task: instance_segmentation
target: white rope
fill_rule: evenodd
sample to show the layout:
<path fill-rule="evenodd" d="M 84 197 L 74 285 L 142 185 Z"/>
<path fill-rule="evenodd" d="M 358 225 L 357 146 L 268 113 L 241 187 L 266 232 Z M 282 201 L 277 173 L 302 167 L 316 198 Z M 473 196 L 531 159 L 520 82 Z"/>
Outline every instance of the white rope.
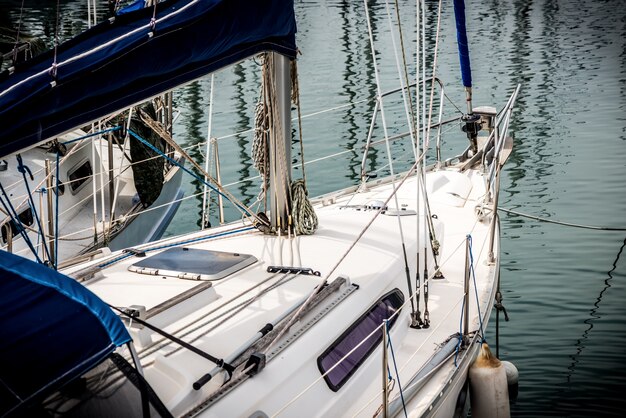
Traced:
<path fill-rule="evenodd" d="M 298 235 L 312 235 L 317 230 L 318 224 L 318 218 L 308 198 L 308 193 L 303 179 L 300 179 L 293 182 L 291 186 L 292 198 L 292 220 L 295 232 Z"/>
<path fill-rule="evenodd" d="M 261 93 L 255 109 L 255 120 L 254 138 L 252 144 L 252 158 L 254 167 L 258 170 L 262 179 L 263 179 L 261 195 L 264 195 L 269 186 L 268 167 L 269 162 L 267 158 L 268 154 L 268 144 L 267 137 L 269 134 L 269 119 L 268 110 L 263 98 L 263 93 Z"/>

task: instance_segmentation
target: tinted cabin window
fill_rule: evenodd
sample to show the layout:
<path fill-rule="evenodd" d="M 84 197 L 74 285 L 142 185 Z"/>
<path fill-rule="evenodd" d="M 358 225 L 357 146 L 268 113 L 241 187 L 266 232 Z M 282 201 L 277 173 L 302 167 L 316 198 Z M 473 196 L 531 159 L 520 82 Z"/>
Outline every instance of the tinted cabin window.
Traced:
<path fill-rule="evenodd" d="M 72 193 L 73 194 L 77 193 L 82 187 L 86 183 L 91 179 L 92 173 L 92 169 L 89 161 L 85 161 L 72 171 L 68 173 L 69 182 L 69 186 Z"/>
<path fill-rule="evenodd" d="M 324 377 L 331 390 L 338 391 L 375 349 L 379 348 L 382 340 L 382 331 L 376 332 L 367 338 L 370 333 L 380 326 L 385 319 L 389 319 L 389 327 L 391 328 L 399 315 L 392 316 L 401 308 L 405 298 L 400 290 L 396 289 L 383 297 L 355 322 L 318 358 L 318 368 L 324 374 L 362 341 L 367 340 L 353 352 L 342 362 Z"/>
<path fill-rule="evenodd" d="M 1 228 L 2 240 L 5 245 L 8 240 L 8 234 L 10 233 L 13 238 L 19 234 L 17 226 L 14 221 L 11 220 L 3 224 Z M 17 215 L 22 225 L 27 226 L 32 226 L 34 222 L 33 213 L 30 207 L 29 207 L 24 210 Z"/>

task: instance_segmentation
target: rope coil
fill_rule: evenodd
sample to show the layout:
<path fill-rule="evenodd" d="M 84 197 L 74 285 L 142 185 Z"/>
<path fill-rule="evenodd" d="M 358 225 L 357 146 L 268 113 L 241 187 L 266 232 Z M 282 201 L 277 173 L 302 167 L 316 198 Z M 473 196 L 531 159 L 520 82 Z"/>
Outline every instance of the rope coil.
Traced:
<path fill-rule="evenodd" d="M 312 235 L 317 230 L 318 224 L 318 218 L 308 198 L 308 194 L 304 180 L 305 179 L 299 179 L 292 182 L 291 186 L 292 204 L 292 222 L 294 226 L 295 233 L 298 235 Z"/>

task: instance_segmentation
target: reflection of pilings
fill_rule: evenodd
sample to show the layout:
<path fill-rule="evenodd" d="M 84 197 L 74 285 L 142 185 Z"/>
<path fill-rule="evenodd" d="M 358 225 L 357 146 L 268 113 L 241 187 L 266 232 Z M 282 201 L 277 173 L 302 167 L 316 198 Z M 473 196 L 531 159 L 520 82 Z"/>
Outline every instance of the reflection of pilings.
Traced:
<path fill-rule="evenodd" d="M 235 88 L 235 93 L 233 98 L 238 119 L 236 125 L 237 131 L 245 131 L 253 128 L 254 123 L 249 116 L 250 109 L 253 109 L 253 105 L 245 100 L 255 96 L 245 89 L 251 89 L 251 81 L 246 77 L 246 73 L 244 65 L 240 63 L 233 67 L 233 72 L 236 77 L 234 84 Z M 236 135 L 236 142 L 239 149 L 238 155 L 239 161 L 238 179 L 241 180 L 250 177 L 251 169 L 253 164 L 249 149 L 250 147 L 250 135 L 242 135 Z M 253 183 L 240 183 L 241 200 L 246 205 L 253 201 L 255 193 L 251 192 Z M 254 70 L 259 68 L 255 66 Z"/>
<path fill-rule="evenodd" d="M 342 86 L 342 90 L 349 99 L 349 101 L 353 101 L 357 96 L 359 89 L 360 80 L 355 80 L 356 71 L 358 68 L 359 57 L 357 56 L 359 49 L 352 40 L 353 34 L 358 31 L 354 27 L 355 15 L 354 4 L 350 2 L 343 2 L 340 7 L 340 15 L 342 19 L 342 33 L 340 37 L 342 46 L 342 50 L 346 52 L 345 63 L 342 73 L 344 82 Z M 346 111 L 345 117 L 340 120 L 348 125 L 347 129 L 348 135 L 345 136 L 346 143 L 344 146 L 348 149 L 356 149 L 355 145 L 357 144 L 359 135 L 361 131 L 361 127 L 357 120 L 357 112 L 353 106 Z M 351 157 L 347 167 L 348 171 L 347 177 L 353 180 L 359 177 L 355 170 L 357 166 L 358 153 L 354 152 Z M 357 35 L 357 41 L 362 39 Z"/>
<path fill-rule="evenodd" d="M 361 58 L 365 72 L 364 82 L 365 84 L 368 97 L 377 97 L 377 90 L 375 81 L 374 83 L 374 58 L 371 53 L 365 52 Z M 369 154 L 368 160 L 370 165 L 368 171 L 375 171 L 378 164 L 378 151 L 373 149 L 373 152 Z M 355 12 L 355 16 L 361 17 L 361 20 L 356 27 L 361 28 L 365 25 L 365 18 L 362 14 L 362 8 L 357 6 L 358 2 L 354 2 Z M 374 13 L 370 20 L 370 24 L 373 31 L 374 40 L 378 34 L 377 25 L 377 19 Z M 361 50 L 365 51 L 369 51 L 369 42 L 366 36 L 359 35 L 359 40 L 363 43 Z M 366 112 L 367 116 L 373 114 L 376 104 L 370 101 L 367 107 Z M 361 29 L 359 29 L 360 34 Z"/>
<path fill-rule="evenodd" d="M 188 114 L 183 112 L 182 124 L 185 128 L 186 132 L 184 136 L 191 157 L 196 161 L 202 161 L 203 157 L 197 144 L 204 143 L 205 139 L 201 131 L 201 124 L 203 120 L 203 97 L 199 82 L 193 82 L 183 89 L 182 99 L 189 110 Z M 194 188 L 194 194 L 196 195 L 198 212 L 197 225 L 201 228 L 202 212 L 202 193 L 204 184 L 195 178 L 190 181 Z M 192 169 L 197 175 L 201 176 L 200 171 L 192 167 Z"/>
<path fill-rule="evenodd" d="M 211 74 L 210 83 L 208 118 L 207 139 L 204 160 L 204 166 L 205 172 L 209 172 L 210 168 L 210 163 L 211 147 L 213 146 L 214 142 L 212 138 L 212 123 L 214 99 L 214 74 Z M 204 187 L 202 203 L 202 211 L 201 228 L 206 228 L 209 224 L 210 226 L 208 209 L 210 206 L 210 195 L 208 186 L 205 183 Z M 217 147 L 217 141 L 215 141 L 215 147 Z M 205 176 L 205 182 L 209 180 Z"/>

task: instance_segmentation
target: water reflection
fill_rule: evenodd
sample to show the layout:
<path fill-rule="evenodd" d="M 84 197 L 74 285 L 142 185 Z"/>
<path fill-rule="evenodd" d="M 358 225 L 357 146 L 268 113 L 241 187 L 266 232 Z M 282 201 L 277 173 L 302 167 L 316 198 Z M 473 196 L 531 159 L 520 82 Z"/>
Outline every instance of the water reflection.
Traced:
<path fill-rule="evenodd" d="M 366 25 L 365 18 L 362 12 L 362 7 L 355 7 L 355 2 L 344 2 L 340 5 L 339 14 L 342 20 L 341 48 L 345 55 L 344 63 L 342 72 L 343 76 L 342 95 L 348 102 L 355 102 L 365 95 L 373 98 L 376 93 L 376 86 L 372 81 L 374 77 L 372 59 L 368 40 L 360 35 L 360 30 Z M 375 102 L 371 101 L 366 104 L 365 112 L 361 112 L 359 108 L 349 107 L 343 120 L 348 134 L 344 136 L 344 148 L 352 151 L 347 165 L 348 169 L 345 175 L 352 183 L 360 179 L 362 153 L 360 152 L 365 142 L 366 133 L 362 128 L 368 124 L 367 116 L 372 114 Z M 371 171 L 377 167 L 377 158 L 378 152 L 375 147 L 368 155 L 367 162 Z M 374 19 L 372 25 L 373 29 L 377 23 Z"/>
<path fill-rule="evenodd" d="M 623 227 L 626 199 L 624 192 L 626 146 L 626 12 L 621 1 L 487 0 L 466 9 L 475 82 L 476 104 L 500 104 L 518 81 L 523 85 L 511 126 L 516 146 L 504 170 L 502 205 L 537 215 L 548 215 L 557 220 Z M 503 215 L 502 281 L 511 322 L 502 325 L 503 353 L 518 365 L 521 373 L 520 394 L 512 416 L 621 416 L 626 405 L 623 395 L 626 384 L 618 362 L 624 355 L 625 297 L 624 266 L 616 259 L 606 278 L 606 265 L 614 258 L 615 243 L 602 234 L 586 234 Z M 362 2 L 343 0 L 320 2 L 295 1 L 299 31 L 297 37 L 303 55 L 299 57 L 301 97 L 304 114 L 376 96 L 373 67 Z M 369 102 L 302 121 L 308 161 L 348 149 L 351 153 L 306 166 L 312 196 L 353 184 L 360 174 L 360 148 L 364 142 L 374 104 Z M 222 136 L 251 127 L 258 86 L 258 69 L 252 64 L 240 64 L 216 76 L 216 109 L 213 121 L 214 136 Z M 175 132 L 178 141 L 191 145 L 206 141 L 207 81 L 202 80 L 179 91 L 175 102 L 183 112 Z M 438 73 L 446 84 L 446 91 L 457 104 L 463 104 L 451 2 L 444 2 Z M 250 135 L 242 135 L 220 142 L 224 184 L 257 175 L 250 167 Z M 398 86 L 395 62 L 389 42 L 384 0 L 369 0 L 385 89 Z M 54 36 L 56 5 L 41 0 L 25 12 L 24 25 L 31 33 L 43 36 L 50 47 Z M 86 2 L 82 0 L 62 1 L 63 20 L 60 32 L 63 38 L 86 28 Z M 201 197 L 185 201 L 172 225 L 174 234 L 197 228 Z M 401 2 L 409 63 L 415 62 L 415 2 Z M 435 41 L 436 1 L 427 1 L 427 41 L 432 48 Z M 235 185 L 235 193 L 249 204 L 260 189 L 254 180 Z M 407 129 L 404 113 L 396 100 L 389 100 L 388 120 Z M 371 150 L 366 161 L 369 172 L 386 163 L 386 151 L 379 147 Z M 16 22 L 21 0 L 0 0 L 0 13 Z M 187 196 L 202 190 L 198 182 L 192 182 L 186 192 Z M 393 148 L 396 156 L 409 147 L 405 143 Z M 191 149 L 192 156 L 203 161 L 197 148 Z M 461 143 L 449 141 L 445 145 L 451 149 Z M 604 278 L 604 283 L 593 282 L 592 277 Z M 294 146 L 294 156 L 298 156 L 300 146 Z M 375 137 L 383 138 L 379 127 Z M 433 61 L 431 47 L 427 59 Z"/>
<path fill-rule="evenodd" d="M 235 105 L 237 120 L 236 118 L 235 131 L 238 132 L 246 131 L 254 127 L 254 121 L 251 116 L 251 109 L 254 109 L 255 98 L 258 98 L 258 92 L 252 87 L 253 83 L 247 77 L 244 65 L 240 63 L 234 66 L 233 73 L 235 76 L 235 80 L 233 84 L 235 88 L 233 99 Z M 246 179 L 259 173 L 253 168 L 251 156 L 251 151 L 250 134 L 236 135 L 237 157 L 239 159 L 238 180 Z M 245 205 L 249 205 L 256 196 L 252 188 L 253 182 L 248 180 L 242 181 L 237 186 L 240 192 L 240 199 Z M 260 72 L 260 66 L 252 69 Z"/>
<path fill-rule="evenodd" d="M 183 143 L 191 157 L 195 159 L 199 164 L 204 165 L 204 146 L 193 146 L 198 144 L 202 144 L 206 142 L 206 137 L 202 129 L 205 109 L 204 102 L 205 101 L 200 83 L 197 81 L 188 85 L 180 91 L 177 103 L 184 104 L 184 111 L 181 116 L 181 124 L 184 128 L 184 134 L 178 136 L 177 141 Z M 202 212 L 202 193 L 204 189 L 204 183 L 197 179 L 190 176 L 186 176 L 192 186 L 192 194 L 196 195 L 196 199 L 199 203 L 194 213 L 197 213 L 196 224 L 199 228 L 201 226 Z M 189 166 L 198 177 L 203 178 L 203 174 L 198 171 L 195 167 Z"/>

